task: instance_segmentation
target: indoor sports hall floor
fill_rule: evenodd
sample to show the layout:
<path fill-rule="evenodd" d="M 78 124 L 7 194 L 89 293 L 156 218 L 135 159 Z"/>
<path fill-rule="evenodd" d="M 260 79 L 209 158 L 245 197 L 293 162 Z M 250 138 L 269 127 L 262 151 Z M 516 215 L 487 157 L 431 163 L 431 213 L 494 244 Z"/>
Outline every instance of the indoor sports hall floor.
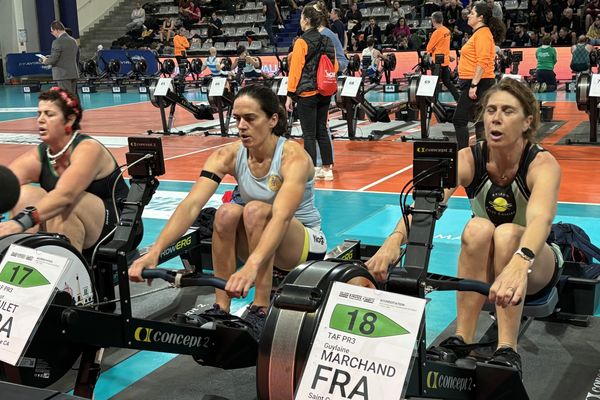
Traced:
<path fill-rule="evenodd" d="M 399 141 L 401 135 L 418 136 L 418 124 L 412 124 L 409 131 L 401 132 L 378 141 L 334 140 L 335 166 L 335 181 L 317 183 L 316 203 L 323 217 L 323 227 L 330 249 L 347 239 L 359 239 L 366 243 L 379 244 L 392 229 L 400 214 L 398 192 L 412 176 L 412 144 Z M 104 372 L 96 388 L 95 399 L 173 399 L 200 398 L 207 393 L 233 399 L 254 399 L 254 369 L 227 371 L 198 366 L 191 358 L 159 353 L 112 350 L 105 359 Z M 596 317 L 589 328 L 577 328 L 535 321 L 520 343 L 524 359 L 525 384 L 533 399 L 585 398 L 587 382 L 591 386 L 600 366 L 600 343 L 597 339 L 600 325 Z M 557 221 L 574 223 L 584 228 L 596 244 L 600 243 L 600 148 L 592 146 L 571 146 L 558 143 L 584 128 L 587 115 L 576 107 L 573 94 L 536 94 L 547 105 L 555 105 L 553 122 L 546 124 L 541 144 L 555 155 L 563 168 Z M 166 170 L 156 194 L 144 213 L 145 235 L 142 245 L 151 244 L 180 199 L 187 193 L 209 154 L 217 148 L 236 139 L 193 133 L 183 136 L 163 136 Z M 96 137 L 114 153 L 119 163 L 124 163 L 128 136 L 145 135 L 147 130 L 161 130 L 159 111 L 149 103 L 147 96 L 130 89 L 131 93 L 113 94 L 107 91 L 81 95 L 84 111 L 81 130 Z M 37 94 L 23 94 L 20 87 L 2 86 L 0 90 L 0 164 L 6 165 L 38 142 L 35 119 Z M 455 275 L 461 230 L 470 216 L 468 202 L 460 191 L 437 225 L 430 267 L 431 272 Z M 451 329 L 455 314 L 454 293 L 431 293 L 426 313 L 428 344 L 447 329 Z M 384 94 L 370 92 L 367 99 L 374 102 L 391 102 L 405 99 L 404 94 Z M 174 126 L 186 127 L 197 122 L 192 115 L 178 107 Z M 198 294 L 198 301 L 211 304 L 210 290 Z M 57 387 L 68 392 L 73 382 L 63 378 Z M 229 176 L 219 188 L 220 193 L 232 187 L 233 181 Z M 234 309 L 241 310 L 251 299 L 235 302 Z M 188 97 L 196 102 L 204 100 L 202 95 L 192 93 Z M 218 204 L 218 196 L 214 196 L 214 203 Z"/>

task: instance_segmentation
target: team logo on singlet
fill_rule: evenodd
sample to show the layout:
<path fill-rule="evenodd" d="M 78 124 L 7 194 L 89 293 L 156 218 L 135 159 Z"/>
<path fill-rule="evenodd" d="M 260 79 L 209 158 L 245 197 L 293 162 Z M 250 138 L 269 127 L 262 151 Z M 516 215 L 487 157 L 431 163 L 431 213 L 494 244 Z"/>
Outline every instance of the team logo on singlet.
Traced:
<path fill-rule="evenodd" d="M 282 184 L 282 180 L 280 176 L 276 175 L 270 175 L 267 184 L 269 189 L 273 192 L 278 192 Z"/>
<path fill-rule="evenodd" d="M 504 223 L 508 223 L 512 222 L 516 214 L 516 204 L 514 196 L 510 186 L 506 187 L 500 187 L 492 185 L 486 196 L 485 206 L 487 215 L 492 222 L 497 225 Z"/>

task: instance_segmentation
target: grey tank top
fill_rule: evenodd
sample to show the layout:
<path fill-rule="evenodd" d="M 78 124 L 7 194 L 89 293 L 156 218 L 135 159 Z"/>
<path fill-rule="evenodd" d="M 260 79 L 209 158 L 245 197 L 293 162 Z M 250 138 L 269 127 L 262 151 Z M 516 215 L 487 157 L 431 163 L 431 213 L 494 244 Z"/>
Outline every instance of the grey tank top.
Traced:
<path fill-rule="evenodd" d="M 279 137 L 269 170 L 264 177 L 255 177 L 250 170 L 248 166 L 248 151 L 244 146 L 240 146 L 237 154 L 235 172 L 235 177 L 238 183 L 239 192 L 244 204 L 254 200 L 261 201 L 269 204 L 273 204 L 275 197 L 283 182 L 280 172 L 283 151 L 286 140 L 284 137 Z M 302 200 L 294 216 L 305 226 L 311 228 L 320 227 L 321 223 L 321 216 L 314 204 L 314 178 L 306 182 Z"/>

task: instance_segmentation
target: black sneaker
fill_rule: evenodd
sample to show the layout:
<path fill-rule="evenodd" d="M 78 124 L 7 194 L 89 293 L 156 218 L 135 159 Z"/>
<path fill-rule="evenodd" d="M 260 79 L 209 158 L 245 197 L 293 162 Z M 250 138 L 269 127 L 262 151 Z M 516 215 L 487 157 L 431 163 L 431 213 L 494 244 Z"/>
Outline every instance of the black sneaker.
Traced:
<path fill-rule="evenodd" d="M 257 342 L 259 341 L 265 324 L 267 313 L 266 308 L 252 305 L 250 305 L 242 316 L 242 320 L 243 320 L 247 323 L 250 330 L 250 333 Z"/>
<path fill-rule="evenodd" d="M 231 319 L 233 316 L 221 309 L 219 305 L 215 303 L 211 308 L 204 311 L 198 314 L 193 313 L 177 313 L 173 315 L 170 319 L 171 322 L 190 324 L 199 327 L 203 325 L 208 322 L 211 322 L 217 320 L 222 320 Z"/>
<path fill-rule="evenodd" d="M 427 358 L 434 361 L 442 361 L 450 363 L 454 363 L 457 359 L 467 357 L 474 346 L 468 345 L 461 336 L 455 335 L 457 336 L 451 336 L 444 340 L 437 346 L 430 347 L 427 351 Z"/>
<path fill-rule="evenodd" d="M 490 364 L 499 365 L 508 367 L 516 369 L 518 372 L 520 377 L 522 377 L 522 363 L 520 355 L 513 349 L 509 347 L 503 347 L 496 350 L 488 362 Z"/>

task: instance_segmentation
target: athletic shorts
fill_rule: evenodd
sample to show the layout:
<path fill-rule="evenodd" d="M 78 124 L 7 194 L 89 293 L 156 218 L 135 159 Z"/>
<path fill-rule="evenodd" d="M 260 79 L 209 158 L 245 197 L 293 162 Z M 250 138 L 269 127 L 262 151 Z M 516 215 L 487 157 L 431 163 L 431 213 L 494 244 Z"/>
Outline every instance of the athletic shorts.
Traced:
<path fill-rule="evenodd" d="M 562 267 L 564 262 L 562 254 L 560 249 L 558 245 L 554 243 L 548 243 L 550 247 L 554 252 L 555 266 L 554 274 L 549 282 L 545 287 L 541 289 L 536 293 L 527 296 L 525 301 L 531 301 L 539 299 L 545 297 L 557 284 L 560 278 L 560 271 Z"/>
<path fill-rule="evenodd" d="M 301 257 L 298 264 L 311 260 L 322 260 L 326 254 L 327 250 L 327 242 L 325 236 L 320 227 L 311 228 L 305 226 L 304 229 L 305 233 L 305 237 L 303 249 Z"/>

